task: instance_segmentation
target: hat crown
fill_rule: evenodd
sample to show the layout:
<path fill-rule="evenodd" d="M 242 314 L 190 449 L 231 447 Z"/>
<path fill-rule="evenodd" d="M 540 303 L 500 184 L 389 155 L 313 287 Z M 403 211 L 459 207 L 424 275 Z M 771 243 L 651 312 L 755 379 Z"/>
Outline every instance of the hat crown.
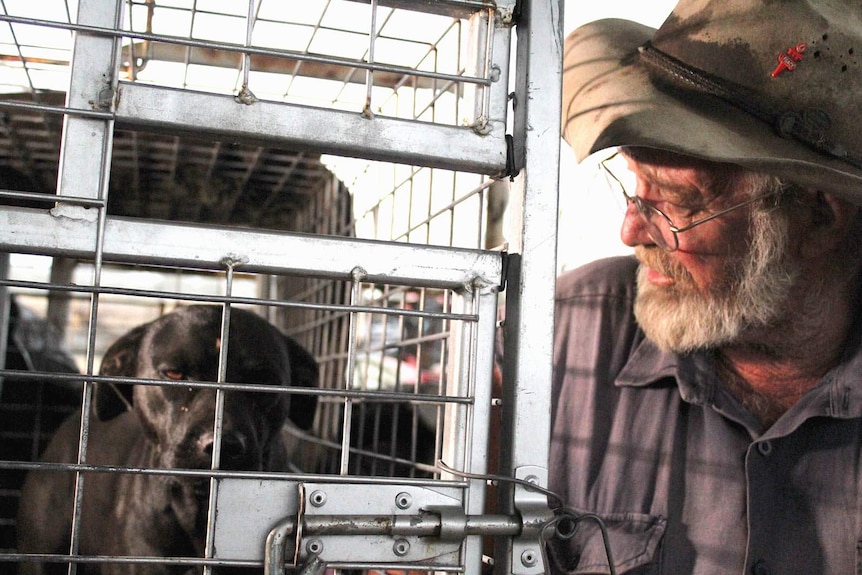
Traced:
<path fill-rule="evenodd" d="M 834 150 L 858 158 L 862 157 L 862 139 L 852 120 L 862 114 L 862 52 L 856 48 L 862 48 L 862 4 L 845 0 L 779 2 L 728 0 L 682 0 L 659 28 L 651 42 L 656 49 L 736 89 L 776 117 L 791 115 L 808 123 L 806 130 L 817 132 L 813 137 L 828 139 Z"/>
<path fill-rule="evenodd" d="M 607 146 L 647 145 L 718 161 L 730 161 L 810 184 L 829 181 L 862 203 L 862 131 L 855 125 L 862 114 L 862 4 L 857 0 L 681 0 L 657 31 L 625 20 L 596 21 L 579 28 L 567 39 L 564 70 L 564 135 L 580 157 Z"/>
<path fill-rule="evenodd" d="M 862 66 L 862 53 L 857 53 L 862 46 L 862 4 L 848 0 L 775 2 L 726 0 L 683 0 L 656 32 L 652 42 L 656 47 L 694 66 L 745 85 L 770 89 L 795 83 L 799 84 L 813 77 L 826 77 L 835 82 L 855 76 Z M 781 74 L 783 82 L 765 84 L 779 61 L 779 56 L 801 44 L 807 47 L 793 74 Z"/>

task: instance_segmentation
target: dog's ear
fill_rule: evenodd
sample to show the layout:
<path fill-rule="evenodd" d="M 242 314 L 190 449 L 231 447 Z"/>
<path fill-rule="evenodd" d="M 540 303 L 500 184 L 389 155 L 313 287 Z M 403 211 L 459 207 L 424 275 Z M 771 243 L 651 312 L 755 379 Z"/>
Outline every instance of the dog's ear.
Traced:
<path fill-rule="evenodd" d="M 111 376 L 133 377 L 136 372 L 136 363 L 141 342 L 149 323 L 133 329 L 115 341 L 108 349 L 103 357 L 98 375 Z M 108 420 L 118 416 L 129 409 L 133 401 L 133 385 L 106 383 L 97 383 L 94 387 L 93 412 L 99 420 Z"/>
<path fill-rule="evenodd" d="M 318 387 L 319 370 L 317 362 L 309 352 L 290 337 L 284 336 L 286 341 L 290 358 L 291 374 L 291 386 Z M 317 403 L 317 396 L 312 394 L 291 394 L 290 401 L 289 418 L 299 427 L 304 430 L 310 429 L 313 425 Z"/>

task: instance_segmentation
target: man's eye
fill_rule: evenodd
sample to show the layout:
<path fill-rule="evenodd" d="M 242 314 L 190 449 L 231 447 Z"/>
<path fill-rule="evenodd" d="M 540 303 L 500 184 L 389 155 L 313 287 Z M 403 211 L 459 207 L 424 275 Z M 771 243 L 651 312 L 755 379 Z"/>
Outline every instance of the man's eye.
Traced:
<path fill-rule="evenodd" d="M 178 381 L 187 379 L 186 374 L 182 371 L 171 369 L 166 369 L 161 371 L 161 373 L 165 378 Z"/>
<path fill-rule="evenodd" d="M 683 221 L 692 219 L 703 211 L 702 208 L 692 206 L 688 206 L 676 204 L 667 204 L 662 210 L 673 220 L 678 220 Z"/>

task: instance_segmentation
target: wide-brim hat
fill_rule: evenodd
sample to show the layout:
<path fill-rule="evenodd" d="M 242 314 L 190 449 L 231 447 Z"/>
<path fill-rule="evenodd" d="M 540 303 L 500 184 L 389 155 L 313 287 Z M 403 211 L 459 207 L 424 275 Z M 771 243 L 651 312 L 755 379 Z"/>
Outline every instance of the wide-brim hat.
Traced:
<path fill-rule="evenodd" d="M 576 29 L 566 40 L 564 58 L 562 133 L 579 161 L 599 150 L 619 146 L 648 146 L 720 162 L 729 162 L 776 175 L 803 185 L 840 194 L 862 204 L 862 6 L 855 0 L 820 0 L 780 2 L 760 0 L 682 0 L 658 30 L 619 18 L 596 21 Z"/>

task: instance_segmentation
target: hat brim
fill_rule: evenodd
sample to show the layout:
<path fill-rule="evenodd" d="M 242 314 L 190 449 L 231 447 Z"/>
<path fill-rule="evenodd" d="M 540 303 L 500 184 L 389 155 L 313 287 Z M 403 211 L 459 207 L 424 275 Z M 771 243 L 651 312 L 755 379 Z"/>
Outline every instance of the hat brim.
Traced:
<path fill-rule="evenodd" d="M 619 146 L 640 146 L 657 148 L 713 161 L 733 163 L 779 176 L 803 185 L 839 194 L 856 204 L 862 204 L 862 171 L 842 161 L 819 153 L 793 140 L 780 137 L 767 123 L 720 99 L 706 95 L 693 99 L 679 91 L 661 87 L 651 79 L 647 69 L 638 56 L 638 48 L 653 37 L 655 29 L 627 20 L 609 19 L 592 22 L 577 29 L 566 40 L 564 65 L 562 137 L 572 147 L 578 161 L 599 150 Z"/>

